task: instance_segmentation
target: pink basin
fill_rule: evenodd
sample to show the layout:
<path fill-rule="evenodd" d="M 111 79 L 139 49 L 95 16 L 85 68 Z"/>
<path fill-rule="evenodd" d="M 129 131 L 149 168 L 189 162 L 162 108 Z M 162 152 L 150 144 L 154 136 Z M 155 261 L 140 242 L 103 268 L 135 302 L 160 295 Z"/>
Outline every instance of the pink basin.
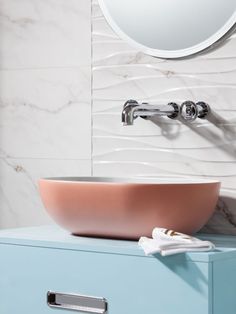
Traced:
<path fill-rule="evenodd" d="M 79 178 L 71 177 L 73 178 L 53 178 L 41 179 L 39 182 L 40 193 L 44 204 L 48 212 L 57 223 L 71 232 L 76 235 L 87 236 L 116 238 L 125 239 L 137 239 L 141 236 L 151 236 L 152 229 L 155 227 L 162 227 L 189 234 L 194 233 L 201 229 L 211 216 L 214 211 L 218 198 L 220 186 L 220 182 L 203 180 L 190 180 L 180 179 L 162 180 L 149 178 L 147 179 L 134 179 L 85 177 Z"/>

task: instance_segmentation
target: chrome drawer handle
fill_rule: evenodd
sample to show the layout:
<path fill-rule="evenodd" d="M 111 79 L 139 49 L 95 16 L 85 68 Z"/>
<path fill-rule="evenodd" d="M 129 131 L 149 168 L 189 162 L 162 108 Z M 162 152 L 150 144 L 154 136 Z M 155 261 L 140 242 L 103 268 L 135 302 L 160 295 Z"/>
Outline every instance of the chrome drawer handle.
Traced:
<path fill-rule="evenodd" d="M 76 294 L 68 294 L 48 291 L 47 296 L 47 303 L 49 307 L 61 309 L 72 310 L 84 313 L 101 314 L 107 314 L 107 310 L 108 306 L 107 300 L 104 298 L 88 296 Z"/>

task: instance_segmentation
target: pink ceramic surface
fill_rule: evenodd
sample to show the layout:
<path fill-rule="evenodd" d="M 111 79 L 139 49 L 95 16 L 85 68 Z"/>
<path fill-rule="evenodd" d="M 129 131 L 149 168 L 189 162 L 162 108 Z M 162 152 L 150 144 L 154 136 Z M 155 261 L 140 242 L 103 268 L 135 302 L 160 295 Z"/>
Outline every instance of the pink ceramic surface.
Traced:
<path fill-rule="evenodd" d="M 39 182 L 40 193 L 44 204 L 48 212 L 57 223 L 71 232 L 76 235 L 128 239 L 137 239 L 141 236 L 151 236 L 152 229 L 155 227 L 163 227 L 176 230 L 184 233 L 191 234 L 199 230 L 208 220 L 214 211 L 219 196 L 220 183 L 215 181 L 194 181 L 181 179 L 177 181 L 176 179 L 167 181 L 155 179 L 134 179 L 96 178 L 91 177 L 89 178 L 55 178 L 41 179 Z"/>

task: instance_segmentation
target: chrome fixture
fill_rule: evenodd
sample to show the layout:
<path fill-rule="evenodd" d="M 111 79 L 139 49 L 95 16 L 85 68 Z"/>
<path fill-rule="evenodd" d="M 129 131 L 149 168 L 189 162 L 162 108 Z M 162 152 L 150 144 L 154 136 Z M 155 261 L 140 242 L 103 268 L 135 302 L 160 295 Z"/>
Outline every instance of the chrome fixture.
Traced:
<path fill-rule="evenodd" d="M 151 105 L 147 103 L 139 103 L 135 100 L 128 100 L 124 105 L 122 113 L 122 121 L 123 125 L 127 126 L 129 125 L 133 125 L 134 120 L 138 117 L 143 117 L 141 118 L 147 119 L 156 116 L 166 116 L 172 119 L 177 118 L 179 114 L 179 106 L 175 103 L 170 103 L 167 105 Z"/>
<path fill-rule="evenodd" d="M 204 102 L 199 102 L 195 103 L 191 101 L 185 101 L 180 107 L 180 113 L 182 118 L 186 121 L 192 122 L 198 118 L 205 119 L 210 112 L 210 108 L 209 105 Z"/>
<path fill-rule="evenodd" d="M 184 101 L 180 107 L 176 103 L 172 102 L 166 105 L 152 105 L 144 102 L 140 103 L 135 100 L 129 100 L 124 104 L 122 114 L 122 122 L 124 126 L 133 125 L 135 118 L 140 117 L 146 119 L 150 119 L 156 116 L 166 116 L 171 119 L 176 119 L 180 115 L 183 120 L 189 122 L 193 122 L 198 118 L 205 119 L 210 112 L 210 108 L 208 104 L 204 102 L 199 102 L 195 103 L 191 101 Z"/>
<path fill-rule="evenodd" d="M 86 295 L 72 294 L 60 293 L 56 292 L 48 291 L 47 296 L 47 303 L 49 307 L 54 308 L 77 311 L 81 313 L 98 314 L 107 314 L 108 308 L 108 304 L 106 298 L 87 296 Z"/>

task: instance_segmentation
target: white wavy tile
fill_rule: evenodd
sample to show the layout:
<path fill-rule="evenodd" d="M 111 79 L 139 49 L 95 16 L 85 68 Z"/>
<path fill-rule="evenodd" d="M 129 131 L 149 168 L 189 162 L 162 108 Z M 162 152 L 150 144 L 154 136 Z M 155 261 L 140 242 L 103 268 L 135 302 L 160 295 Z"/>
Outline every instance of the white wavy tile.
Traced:
<path fill-rule="evenodd" d="M 190 75 L 192 74 L 197 77 L 199 76 L 206 75 L 208 76 L 212 74 L 218 74 L 219 80 L 221 77 L 221 73 L 229 73 L 235 72 L 236 66 L 236 57 L 225 58 L 211 59 L 206 56 L 206 58 L 199 58 L 201 57 L 185 60 L 177 60 L 179 61 L 172 60 L 168 60 L 168 62 L 164 62 L 156 64 L 144 65 L 139 66 L 148 66 L 152 68 L 157 71 L 158 70 L 168 73 L 169 75 L 174 74 L 186 74 Z M 217 62 L 217 67 L 215 66 Z"/>
<path fill-rule="evenodd" d="M 37 183 L 38 179 L 42 177 L 65 176 L 86 176 L 91 175 L 91 160 L 61 160 L 19 159 L 0 158 L 0 228 L 9 228 L 36 225 L 51 223 L 51 219 L 47 215 L 40 198 Z"/>
<path fill-rule="evenodd" d="M 218 67 L 211 70 L 206 71 L 206 69 L 200 71 L 199 66 L 197 73 L 185 71 L 183 67 L 178 71 L 172 70 L 162 66 L 162 64 L 158 65 L 136 65 L 110 66 L 93 67 L 94 83 L 94 89 L 98 90 L 111 88 L 118 85 L 127 84 L 131 82 L 138 84 L 142 81 L 142 84 L 153 82 L 158 90 L 159 84 L 161 89 L 163 89 L 162 85 L 165 81 L 169 88 L 177 88 L 179 84 L 186 86 L 216 85 L 220 84 L 222 86 L 234 86 L 236 83 L 236 57 L 234 62 L 230 62 L 229 68 L 219 69 Z"/>
<path fill-rule="evenodd" d="M 182 148 L 158 146 L 158 143 L 155 143 L 156 146 L 148 144 L 147 138 L 143 138 L 138 141 L 136 140 L 128 140 L 124 141 L 112 138 L 102 137 L 94 137 L 94 152 L 93 156 L 94 160 L 107 160 L 118 161 L 122 160 L 126 161 L 130 160 L 137 161 L 156 161 L 160 162 L 167 161 L 171 161 L 175 162 L 176 160 L 184 162 L 193 162 L 197 161 L 201 162 L 203 161 L 211 163 L 236 163 L 236 141 L 225 145 L 221 147 L 209 147 L 200 149 L 196 147 L 194 148 L 186 147 Z"/>
<path fill-rule="evenodd" d="M 175 137 L 177 139 L 179 134 L 188 130 L 192 130 L 199 133 L 201 129 L 206 130 L 211 130 L 217 134 L 217 130 L 219 131 L 219 135 L 222 139 L 227 138 L 235 138 L 236 115 L 235 117 L 236 110 L 232 108 L 225 109 L 221 108 L 217 109 L 211 107 L 211 111 L 206 119 L 197 119 L 191 123 L 186 123 L 182 120 L 181 116 L 176 119 L 169 119 L 165 117 L 156 116 L 149 120 L 139 118 L 135 119 L 132 126 L 123 127 L 121 120 L 121 110 L 124 104 L 119 101 L 109 101 L 101 100 L 99 101 L 94 101 L 93 113 L 94 119 L 94 129 L 98 132 L 102 131 L 111 134 L 120 134 L 125 136 L 134 135 L 140 136 L 141 135 L 158 135 L 168 133 L 170 133 L 171 138 L 176 131 L 177 133 Z M 169 103 L 166 99 L 161 101 L 154 101 L 153 103 L 161 105 Z M 109 129 L 109 125 L 115 126 Z"/>
<path fill-rule="evenodd" d="M 93 0 L 93 156 L 93 175 L 125 176 L 202 177 L 211 177 L 222 181 L 221 198 L 215 214 L 204 229 L 205 232 L 236 234 L 236 106 L 236 33 L 215 51 L 186 60 L 164 60 L 145 55 L 118 38 L 104 18 L 96 0 Z M 171 101 L 180 103 L 186 100 L 196 101 L 201 100 L 210 104 L 212 112 L 208 120 L 198 120 L 191 124 L 184 124 L 180 121 L 172 121 L 165 118 L 156 119 L 154 123 L 141 119 L 136 119 L 134 125 L 130 127 L 122 127 L 121 122 L 121 112 L 123 104 L 127 99 L 135 99 L 152 103 L 165 104 Z"/>
<path fill-rule="evenodd" d="M 86 159 L 90 158 L 91 150 L 91 117 L 90 94 L 90 68 L 87 67 L 83 68 L 79 67 L 77 68 L 26 70 L 4 71 L 0 71 L 0 152 L 0 156 L 9 156 L 19 158 L 23 157 L 34 158 L 51 158 Z"/>
<path fill-rule="evenodd" d="M 140 158 L 140 154 L 137 155 L 137 150 L 145 150 L 145 158 L 156 155 L 161 156 L 162 151 L 169 154 L 173 160 L 180 159 L 190 159 L 210 161 L 220 161 L 225 162 L 232 161 L 236 161 L 236 119 L 230 121 L 210 116 L 211 121 L 207 120 L 202 122 L 200 121 L 193 124 L 184 124 L 180 121 L 170 120 L 162 117 L 152 122 L 139 118 L 134 121 L 134 125 L 125 127 L 121 123 L 120 113 L 115 114 L 93 113 L 93 154 L 94 158 L 114 159 L 118 154 L 124 160 Z"/>
<path fill-rule="evenodd" d="M 155 77 L 150 76 L 128 77 L 125 76 L 121 78 L 118 71 L 115 74 L 107 73 L 103 71 L 98 74 L 94 70 L 94 85 L 93 96 L 95 101 L 94 104 L 94 108 L 97 109 L 96 101 L 102 100 L 110 102 L 114 100 L 119 101 L 121 106 L 128 99 L 136 99 L 141 101 L 158 102 L 157 103 L 174 101 L 180 103 L 185 100 L 190 99 L 194 101 L 203 100 L 209 103 L 213 109 L 222 109 L 235 110 L 234 100 L 236 93 L 236 85 L 235 78 L 231 79 L 229 75 L 222 75 L 221 82 L 214 78 L 214 76 L 207 80 L 193 77 L 173 76 L 170 78 L 162 75 Z"/>
<path fill-rule="evenodd" d="M 79 66 L 89 66 L 91 59 L 90 53 L 91 41 L 91 21 L 90 23 L 91 6 L 90 1 L 85 0 L 1 0 L 0 11 L 0 69 L 25 68 L 46 67 Z"/>
<path fill-rule="evenodd" d="M 236 194 L 236 170 L 233 171 L 235 163 L 220 163 L 196 162 L 176 160 L 175 162 L 171 161 L 161 161 L 163 162 L 132 160 L 125 161 L 121 160 L 117 161 L 102 159 L 104 160 L 94 160 L 93 174 L 96 176 L 100 175 L 113 176 L 119 176 L 123 177 L 130 176 L 148 176 L 172 178 L 173 177 L 208 178 L 219 180 L 222 182 L 222 187 L 229 190 Z"/>

